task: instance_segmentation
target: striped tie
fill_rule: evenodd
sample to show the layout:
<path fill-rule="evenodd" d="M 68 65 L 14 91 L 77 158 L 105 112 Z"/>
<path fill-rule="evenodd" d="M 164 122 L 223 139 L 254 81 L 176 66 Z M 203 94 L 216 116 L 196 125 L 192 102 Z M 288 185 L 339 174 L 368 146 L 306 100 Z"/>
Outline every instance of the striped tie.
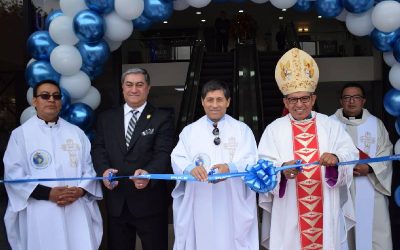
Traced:
<path fill-rule="evenodd" d="M 130 142 L 130 141 L 133 134 L 134 129 L 137 121 L 137 114 L 140 112 L 136 110 L 132 110 L 129 112 L 132 112 L 132 117 L 129 122 L 127 131 L 125 139 L 126 139 L 126 145 L 128 149 Z"/>

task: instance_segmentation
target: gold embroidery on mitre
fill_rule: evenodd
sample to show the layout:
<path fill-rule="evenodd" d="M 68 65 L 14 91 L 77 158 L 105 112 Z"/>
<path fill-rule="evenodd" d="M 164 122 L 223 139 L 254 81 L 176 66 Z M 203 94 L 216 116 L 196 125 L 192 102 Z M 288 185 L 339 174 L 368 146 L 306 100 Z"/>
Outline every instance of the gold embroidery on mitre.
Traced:
<path fill-rule="evenodd" d="M 275 69 L 275 78 L 279 88 L 284 95 L 287 95 L 292 93 L 301 91 L 314 92 L 316 88 L 318 82 L 319 74 L 319 70 L 317 65 L 314 59 L 310 55 L 303 51 L 297 48 L 293 48 L 284 54 L 280 59 Z"/>

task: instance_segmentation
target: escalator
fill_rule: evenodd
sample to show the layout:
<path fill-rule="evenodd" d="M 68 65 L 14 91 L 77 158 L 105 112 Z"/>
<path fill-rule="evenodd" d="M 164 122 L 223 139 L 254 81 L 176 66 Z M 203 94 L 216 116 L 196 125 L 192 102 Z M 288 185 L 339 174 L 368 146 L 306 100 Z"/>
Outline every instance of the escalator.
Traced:
<path fill-rule="evenodd" d="M 258 52 L 259 64 L 259 69 L 261 85 L 262 100 L 263 110 L 263 118 L 264 122 L 263 127 L 265 127 L 277 118 L 281 117 L 284 106 L 282 99 L 283 97 L 276 83 L 275 78 L 275 67 L 282 54 L 277 52 L 273 53 L 269 52 Z"/>
<path fill-rule="evenodd" d="M 229 86 L 232 93 L 233 89 L 234 67 L 234 52 L 222 53 L 210 53 L 205 50 L 204 44 L 199 43 L 194 46 L 189 67 L 182 100 L 180 113 L 178 118 L 177 133 L 178 133 L 187 125 L 195 121 L 205 114 L 201 102 L 201 89 L 206 82 L 213 79 L 225 81 Z M 232 106 L 228 109 L 227 113 L 232 115 Z"/>

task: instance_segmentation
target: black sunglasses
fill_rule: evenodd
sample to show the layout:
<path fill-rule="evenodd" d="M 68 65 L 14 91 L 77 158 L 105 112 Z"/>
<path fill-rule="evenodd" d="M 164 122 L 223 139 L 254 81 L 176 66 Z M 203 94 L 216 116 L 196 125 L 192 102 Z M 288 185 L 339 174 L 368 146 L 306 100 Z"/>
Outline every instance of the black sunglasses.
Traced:
<path fill-rule="evenodd" d="M 40 95 L 36 95 L 36 97 L 39 97 L 43 99 L 44 100 L 49 100 L 51 96 L 52 97 L 53 97 L 54 100 L 61 100 L 62 96 L 61 94 L 38 94 Z"/>
<path fill-rule="evenodd" d="M 215 137 L 213 142 L 214 142 L 215 145 L 220 145 L 221 141 L 221 139 L 219 137 L 219 130 L 217 126 L 217 123 L 213 123 L 213 126 L 214 128 L 212 132 Z"/>

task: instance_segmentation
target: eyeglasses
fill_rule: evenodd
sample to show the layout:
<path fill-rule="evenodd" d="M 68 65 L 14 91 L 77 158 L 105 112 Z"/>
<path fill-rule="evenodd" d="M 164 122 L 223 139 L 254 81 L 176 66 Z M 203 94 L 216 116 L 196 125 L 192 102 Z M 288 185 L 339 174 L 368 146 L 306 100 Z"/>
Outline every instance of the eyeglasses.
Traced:
<path fill-rule="evenodd" d="M 360 95 L 344 95 L 343 97 L 342 95 L 342 100 L 345 102 L 350 102 L 352 100 L 356 101 L 360 101 L 364 99 L 364 97 Z"/>
<path fill-rule="evenodd" d="M 310 102 L 311 98 L 312 95 L 308 95 L 310 96 L 294 97 L 287 97 L 286 99 L 288 100 L 289 104 L 297 104 L 300 99 L 301 103 L 306 103 Z"/>
<path fill-rule="evenodd" d="M 44 100 L 49 100 L 51 96 L 52 97 L 53 97 L 54 100 L 61 100 L 62 96 L 61 94 L 47 94 L 46 93 L 42 94 L 36 95 L 36 97 L 39 97 Z"/>
<path fill-rule="evenodd" d="M 221 140 L 219 136 L 219 130 L 217 126 L 217 123 L 213 123 L 213 126 L 214 128 L 212 132 L 215 137 L 213 142 L 214 142 L 215 145 L 220 145 L 221 141 Z"/>

